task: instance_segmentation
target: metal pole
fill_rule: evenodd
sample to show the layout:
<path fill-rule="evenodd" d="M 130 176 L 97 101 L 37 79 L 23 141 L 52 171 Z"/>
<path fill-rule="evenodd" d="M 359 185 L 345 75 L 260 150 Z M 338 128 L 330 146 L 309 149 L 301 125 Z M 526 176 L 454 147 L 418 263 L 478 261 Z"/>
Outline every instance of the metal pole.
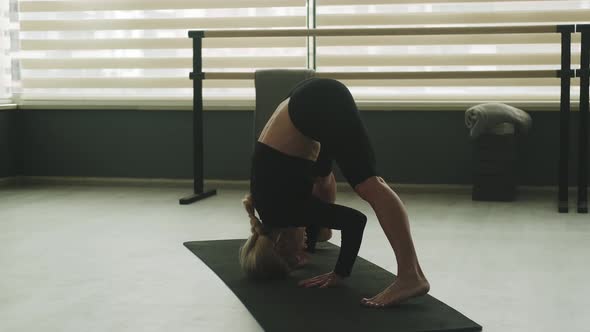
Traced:
<path fill-rule="evenodd" d="M 541 33 L 555 33 L 557 25 L 536 25 L 534 26 L 491 26 L 469 27 L 440 27 L 434 28 L 430 27 L 412 28 L 330 28 L 309 29 L 305 28 L 291 29 L 243 29 L 239 30 L 225 29 L 218 29 L 206 31 L 206 38 L 214 37 L 216 38 L 235 37 L 278 37 L 285 36 L 295 37 L 299 36 L 303 37 L 312 36 L 374 36 L 432 35 L 483 34 L 518 34 Z"/>
<path fill-rule="evenodd" d="M 189 204 L 216 194 L 216 190 L 211 190 L 204 193 L 204 173 L 203 168 L 204 161 L 203 144 L 203 88 L 202 53 L 202 39 L 204 36 L 204 31 L 191 31 L 189 34 L 193 41 L 193 71 L 190 76 L 193 81 L 193 172 L 193 195 L 180 199 L 180 204 L 184 205 Z"/>
<path fill-rule="evenodd" d="M 319 77 L 339 79 L 363 79 L 372 80 L 377 79 L 400 80 L 413 79 L 411 80 L 426 79 L 430 79 L 434 80 L 441 79 L 480 79 L 503 78 L 553 78 L 560 77 L 562 71 L 558 70 L 522 70 L 518 71 L 514 70 L 512 71 L 462 71 L 402 72 L 316 72 L 315 77 Z M 255 72 L 206 72 L 202 74 L 208 80 L 224 79 L 241 80 L 254 80 Z"/>
<path fill-rule="evenodd" d="M 317 66 L 316 55 L 316 47 L 317 43 L 316 36 L 307 36 L 307 56 L 308 54 L 307 68 L 315 71 Z M 307 0 L 307 7 L 308 13 L 307 28 L 312 30 L 316 29 L 316 0 Z"/>
<path fill-rule="evenodd" d="M 569 178 L 568 174 L 569 162 L 570 112 L 570 96 L 571 76 L 570 72 L 571 68 L 571 34 L 576 28 L 572 26 L 562 26 L 557 28 L 561 33 L 561 69 L 560 73 L 561 79 L 560 123 L 560 142 L 559 165 L 559 170 L 558 209 L 559 213 L 566 213 L 569 211 L 568 192 Z"/>
<path fill-rule="evenodd" d="M 589 50 L 590 44 L 590 25 L 583 25 L 578 27 L 578 31 L 582 32 L 581 53 L 581 64 L 579 72 L 580 80 L 580 135 L 579 140 L 580 148 L 578 194 L 578 213 L 588 213 L 587 199 L 588 163 L 588 124 L 589 102 L 589 68 L 590 54 Z"/>
<path fill-rule="evenodd" d="M 203 96 L 202 91 L 203 87 L 202 66 L 202 36 L 193 38 L 193 72 L 195 76 L 193 79 L 193 89 L 194 93 L 193 100 L 193 126 L 194 152 L 193 156 L 194 174 L 194 193 L 201 193 L 203 189 L 203 130 L 202 132 L 203 124 L 202 114 L 203 110 Z"/>

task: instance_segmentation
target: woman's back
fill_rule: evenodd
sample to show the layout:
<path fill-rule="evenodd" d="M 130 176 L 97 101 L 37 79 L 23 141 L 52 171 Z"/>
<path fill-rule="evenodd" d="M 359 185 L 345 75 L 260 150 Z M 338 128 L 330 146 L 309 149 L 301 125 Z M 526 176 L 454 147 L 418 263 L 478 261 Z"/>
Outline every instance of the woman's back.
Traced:
<path fill-rule="evenodd" d="M 319 155 L 320 147 L 320 143 L 309 138 L 302 134 L 293 124 L 290 118 L 288 110 L 289 97 L 280 104 L 267 122 L 258 139 L 261 142 L 276 149 L 290 156 L 294 156 L 315 161 Z"/>

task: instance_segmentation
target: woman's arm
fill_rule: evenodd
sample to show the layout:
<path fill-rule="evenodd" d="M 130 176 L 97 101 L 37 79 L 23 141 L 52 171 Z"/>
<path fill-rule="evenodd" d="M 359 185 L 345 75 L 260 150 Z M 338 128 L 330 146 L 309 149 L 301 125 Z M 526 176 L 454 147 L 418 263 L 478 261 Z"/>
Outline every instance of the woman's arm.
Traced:
<path fill-rule="evenodd" d="M 318 224 L 322 227 L 326 227 L 341 230 L 341 246 L 339 255 L 333 272 L 319 277 L 310 279 L 303 281 L 300 285 L 307 287 L 323 286 L 327 287 L 331 285 L 336 281 L 335 277 L 345 278 L 350 275 L 359 251 L 367 218 L 362 212 L 345 206 L 322 202 L 315 197 L 310 203 L 309 212 L 317 216 Z"/>

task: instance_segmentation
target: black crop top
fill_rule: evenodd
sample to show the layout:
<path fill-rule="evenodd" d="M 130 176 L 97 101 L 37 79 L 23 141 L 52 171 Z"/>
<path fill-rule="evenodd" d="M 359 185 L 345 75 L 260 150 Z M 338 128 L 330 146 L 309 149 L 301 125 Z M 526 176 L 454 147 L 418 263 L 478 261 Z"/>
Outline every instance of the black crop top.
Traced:
<path fill-rule="evenodd" d="M 292 226 L 285 222 L 285 214 L 298 208 L 300 203 L 311 196 L 313 188 L 313 178 L 312 173 L 314 161 L 285 154 L 257 140 L 252 158 L 250 186 L 250 191 L 254 200 L 256 209 L 260 215 L 262 222 L 274 226 Z"/>

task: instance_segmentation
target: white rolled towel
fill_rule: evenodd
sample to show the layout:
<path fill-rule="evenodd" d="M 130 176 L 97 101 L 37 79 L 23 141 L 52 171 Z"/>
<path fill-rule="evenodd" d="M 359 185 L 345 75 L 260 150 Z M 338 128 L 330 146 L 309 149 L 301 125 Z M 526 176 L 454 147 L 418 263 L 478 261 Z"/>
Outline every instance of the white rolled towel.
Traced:
<path fill-rule="evenodd" d="M 468 128 L 470 128 L 470 137 L 475 138 L 486 132 L 492 131 L 493 128 L 500 124 L 507 123 L 514 124 L 517 129 L 520 133 L 526 134 L 529 130 L 532 124 L 532 119 L 526 112 L 512 106 L 500 103 L 488 103 L 484 104 L 479 104 L 468 109 L 465 114 L 465 122 Z"/>

